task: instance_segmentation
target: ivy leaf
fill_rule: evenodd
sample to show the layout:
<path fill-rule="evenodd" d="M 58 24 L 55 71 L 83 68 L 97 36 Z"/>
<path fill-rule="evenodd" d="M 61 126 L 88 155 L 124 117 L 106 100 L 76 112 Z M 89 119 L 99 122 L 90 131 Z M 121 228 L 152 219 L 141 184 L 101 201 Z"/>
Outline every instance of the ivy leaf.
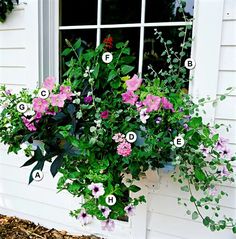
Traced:
<path fill-rule="evenodd" d="M 125 75 L 132 71 L 134 68 L 133 66 L 126 65 L 122 65 L 124 66 L 121 66 L 121 72 L 124 76 Z"/>
<path fill-rule="evenodd" d="M 189 188 L 186 184 L 185 186 L 183 186 L 182 185 L 181 190 L 185 192 L 189 192 Z"/>
<path fill-rule="evenodd" d="M 236 226 L 232 228 L 233 233 L 236 233 Z"/>
<path fill-rule="evenodd" d="M 201 124 L 202 126 L 202 117 L 196 117 L 192 118 L 189 122 L 189 126 L 193 128 L 198 128 Z"/>
<path fill-rule="evenodd" d="M 210 222 L 210 218 L 209 217 L 205 217 L 203 220 L 203 224 L 207 227 L 209 226 Z"/>
<path fill-rule="evenodd" d="M 54 178 L 55 176 L 62 165 L 63 161 L 64 154 L 62 154 L 58 156 L 53 162 L 50 168 L 51 173 Z"/>
<path fill-rule="evenodd" d="M 221 95 L 220 98 L 221 102 L 222 101 L 226 99 L 226 96 L 225 95 Z"/>

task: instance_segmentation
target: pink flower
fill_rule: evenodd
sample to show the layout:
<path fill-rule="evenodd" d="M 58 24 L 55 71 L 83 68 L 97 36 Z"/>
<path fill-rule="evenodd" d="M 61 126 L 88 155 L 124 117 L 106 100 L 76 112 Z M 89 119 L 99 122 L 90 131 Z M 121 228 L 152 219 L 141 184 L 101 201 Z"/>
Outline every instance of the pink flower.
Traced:
<path fill-rule="evenodd" d="M 117 147 L 117 153 L 122 156 L 125 157 L 130 155 L 132 151 L 131 146 L 131 144 L 127 142 L 124 142 L 120 143 Z"/>
<path fill-rule="evenodd" d="M 131 91 L 127 91 L 127 92 L 122 94 L 122 98 L 124 103 L 128 103 L 132 105 L 136 105 L 135 104 L 138 99 L 138 96 L 136 95 Z"/>
<path fill-rule="evenodd" d="M 167 98 L 166 97 L 162 97 L 161 100 L 162 105 L 164 109 L 168 109 L 172 110 L 173 113 L 174 111 L 173 104 L 169 102 Z"/>
<path fill-rule="evenodd" d="M 50 98 L 51 98 L 51 105 L 54 106 L 59 106 L 57 107 L 62 108 L 64 105 L 66 98 L 67 98 L 65 94 L 52 94 Z"/>
<path fill-rule="evenodd" d="M 143 105 L 147 106 L 147 113 L 158 110 L 160 106 L 161 100 L 161 98 L 157 96 L 151 95 L 149 94 L 143 102 Z"/>
<path fill-rule="evenodd" d="M 113 220 L 109 219 L 105 220 L 107 221 L 102 221 L 101 223 L 102 227 L 102 231 L 103 230 L 113 231 L 115 228 L 115 224 Z"/>
<path fill-rule="evenodd" d="M 52 91 L 55 86 L 56 80 L 56 78 L 51 76 L 50 76 L 46 78 L 43 83 L 43 87 L 51 91 Z"/>
<path fill-rule="evenodd" d="M 78 217 L 77 218 L 81 223 L 82 225 L 86 225 L 90 223 L 92 220 L 92 219 L 91 215 L 87 214 L 85 210 L 83 209 L 82 209 Z"/>
<path fill-rule="evenodd" d="M 102 213 L 105 218 L 109 218 L 108 217 L 111 211 L 108 207 L 99 205 L 98 207 L 99 209 Z"/>
<path fill-rule="evenodd" d="M 64 94 L 65 95 L 67 100 L 72 100 L 73 93 L 71 91 L 71 87 L 69 86 L 60 86 L 60 94 Z"/>
<path fill-rule="evenodd" d="M 205 147 L 202 143 L 200 146 L 201 153 L 202 152 L 205 157 L 208 157 L 210 153 L 210 149 Z"/>
<path fill-rule="evenodd" d="M 223 165 L 219 167 L 219 170 L 218 170 L 221 176 L 221 177 L 226 176 L 226 177 L 230 175 L 230 173 L 225 165 Z"/>
<path fill-rule="evenodd" d="M 127 89 L 129 91 L 136 91 L 140 86 L 142 82 L 142 79 L 141 78 L 137 78 L 139 77 L 135 74 L 131 79 L 126 81 Z"/>
<path fill-rule="evenodd" d="M 140 119 L 143 124 L 146 124 L 147 123 L 147 119 L 150 117 L 147 113 L 147 108 L 143 108 L 142 110 L 141 108 L 140 115 Z"/>
<path fill-rule="evenodd" d="M 43 113 L 48 110 L 49 104 L 47 100 L 40 98 L 34 98 L 33 101 L 33 107 L 34 111 L 41 113 Z"/>
<path fill-rule="evenodd" d="M 135 214 L 134 210 L 135 212 L 135 207 L 133 205 L 129 205 L 124 208 L 124 209 L 128 216 L 134 216 Z"/>
<path fill-rule="evenodd" d="M 22 120 L 24 124 L 27 128 L 29 131 L 36 131 L 37 130 L 33 123 L 30 122 L 27 118 L 23 117 L 22 116 Z"/>
<path fill-rule="evenodd" d="M 109 115 L 109 111 L 107 110 L 102 112 L 101 113 L 100 115 L 102 119 L 107 119 Z"/>
<path fill-rule="evenodd" d="M 118 133 L 116 134 L 111 138 L 117 143 L 121 143 L 125 141 L 125 135 L 120 133 Z"/>
<path fill-rule="evenodd" d="M 104 195 L 105 191 L 102 183 L 92 183 L 88 186 L 88 190 L 89 188 L 92 192 L 93 197 L 94 195 L 94 198 L 98 198 L 103 195 Z"/>
<path fill-rule="evenodd" d="M 39 121 L 42 117 L 42 113 L 37 112 L 34 117 L 34 118 L 38 124 Z"/>
<path fill-rule="evenodd" d="M 52 116 L 56 115 L 56 112 L 49 110 L 48 110 L 44 113 L 47 115 L 54 115 Z"/>

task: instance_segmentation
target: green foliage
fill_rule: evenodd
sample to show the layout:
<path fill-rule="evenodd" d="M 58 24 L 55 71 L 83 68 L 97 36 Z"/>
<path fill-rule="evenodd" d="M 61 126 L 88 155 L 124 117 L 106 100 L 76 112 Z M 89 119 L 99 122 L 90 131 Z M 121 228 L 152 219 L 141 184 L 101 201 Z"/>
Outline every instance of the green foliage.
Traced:
<path fill-rule="evenodd" d="M 3 22 L 1 23 L 5 22 L 6 18 L 7 18 L 7 14 L 9 14 L 14 8 L 13 0 L 0 0 L 0 22 Z M 16 1 L 18 4 L 18 0 Z"/>

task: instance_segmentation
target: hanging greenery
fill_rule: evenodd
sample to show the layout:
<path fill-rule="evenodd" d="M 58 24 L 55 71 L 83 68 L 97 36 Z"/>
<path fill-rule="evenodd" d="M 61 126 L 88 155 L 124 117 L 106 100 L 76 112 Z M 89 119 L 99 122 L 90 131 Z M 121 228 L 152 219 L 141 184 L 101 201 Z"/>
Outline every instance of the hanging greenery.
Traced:
<path fill-rule="evenodd" d="M 19 1 L 17 0 L 13 1 L 15 0 L 0 0 L 0 22 L 3 22 L 1 23 L 5 22 L 7 15 L 7 14 L 11 13 L 14 8 L 14 4 L 16 1 L 17 5 Z"/>

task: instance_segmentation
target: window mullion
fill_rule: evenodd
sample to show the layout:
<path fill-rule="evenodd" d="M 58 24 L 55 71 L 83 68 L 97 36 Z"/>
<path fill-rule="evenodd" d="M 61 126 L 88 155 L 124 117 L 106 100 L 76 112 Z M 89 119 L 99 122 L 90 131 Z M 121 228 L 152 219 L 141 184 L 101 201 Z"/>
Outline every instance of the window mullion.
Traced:
<path fill-rule="evenodd" d="M 142 0 L 141 16 L 141 20 L 140 37 L 140 41 L 139 58 L 139 62 L 138 71 L 141 75 L 142 73 L 143 61 L 144 45 L 144 34 L 145 18 L 145 12 L 146 4 L 146 0 Z"/>
<path fill-rule="evenodd" d="M 98 0 L 98 4 L 97 17 L 97 29 L 96 44 L 97 46 L 100 45 L 101 41 L 101 19 L 102 15 L 101 17 L 102 13 L 102 0 Z"/>

